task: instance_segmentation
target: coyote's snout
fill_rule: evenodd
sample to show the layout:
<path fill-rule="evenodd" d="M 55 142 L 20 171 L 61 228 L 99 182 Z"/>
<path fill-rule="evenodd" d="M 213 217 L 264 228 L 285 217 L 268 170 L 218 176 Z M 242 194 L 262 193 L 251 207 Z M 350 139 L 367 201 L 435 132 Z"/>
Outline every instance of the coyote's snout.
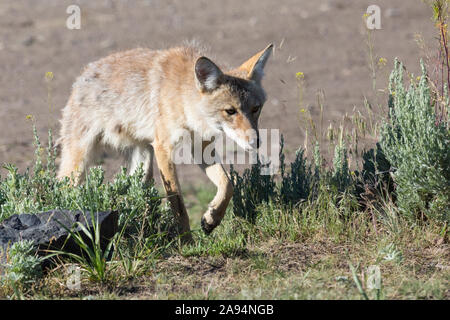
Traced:
<path fill-rule="evenodd" d="M 145 179 L 150 180 L 152 176 L 153 155 L 155 155 L 165 189 L 173 211 L 178 219 L 180 232 L 190 239 L 189 219 L 181 195 L 172 154 L 185 130 L 203 136 L 202 149 L 211 144 L 210 137 L 222 132 L 246 150 L 259 148 L 259 141 L 257 123 L 265 98 L 265 93 L 261 85 L 264 67 L 271 53 L 272 44 L 235 69 L 223 70 L 194 47 L 182 47 L 158 51 L 146 49 L 136 49 L 114 54 L 88 65 L 74 84 L 72 93 L 63 111 L 60 143 L 62 155 L 59 177 L 71 176 L 77 183 L 84 171 L 95 159 L 101 145 L 112 147 L 129 155 L 129 169 L 132 174 L 142 163 L 145 171 Z M 209 164 L 203 162 L 200 166 L 217 188 L 217 192 L 202 220 L 202 227 L 207 234 L 220 224 L 232 194 L 232 185 L 226 172 L 220 163 Z"/>

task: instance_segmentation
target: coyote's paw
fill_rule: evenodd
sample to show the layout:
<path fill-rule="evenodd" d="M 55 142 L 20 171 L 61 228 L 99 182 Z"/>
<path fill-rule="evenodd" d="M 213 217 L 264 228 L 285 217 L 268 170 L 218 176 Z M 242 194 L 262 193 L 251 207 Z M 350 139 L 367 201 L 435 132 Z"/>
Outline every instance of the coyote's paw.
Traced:
<path fill-rule="evenodd" d="M 210 224 L 207 222 L 205 217 L 203 216 L 201 220 L 201 226 L 204 232 L 208 235 L 213 231 L 216 226 L 217 225 L 211 224 Z"/>
<path fill-rule="evenodd" d="M 203 230 L 206 234 L 209 234 L 220 224 L 221 220 L 218 216 L 218 212 L 213 207 L 209 207 L 208 209 L 203 216 L 201 220 L 201 226 Z"/>

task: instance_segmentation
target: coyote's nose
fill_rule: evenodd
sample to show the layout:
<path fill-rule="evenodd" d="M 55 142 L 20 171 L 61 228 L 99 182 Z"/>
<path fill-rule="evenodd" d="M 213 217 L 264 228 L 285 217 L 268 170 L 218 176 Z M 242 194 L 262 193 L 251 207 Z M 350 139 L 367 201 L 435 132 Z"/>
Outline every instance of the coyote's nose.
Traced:
<path fill-rule="evenodd" d="M 249 144 L 252 148 L 257 149 L 259 148 L 260 144 L 259 138 L 252 138 L 249 142 Z"/>

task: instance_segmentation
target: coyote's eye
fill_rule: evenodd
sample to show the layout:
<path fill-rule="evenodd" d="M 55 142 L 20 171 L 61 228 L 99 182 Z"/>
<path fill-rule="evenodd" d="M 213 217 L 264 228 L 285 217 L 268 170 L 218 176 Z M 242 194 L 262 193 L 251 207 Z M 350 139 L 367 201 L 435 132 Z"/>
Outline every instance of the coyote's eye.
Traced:
<path fill-rule="evenodd" d="M 251 111 L 253 112 L 251 113 L 256 113 L 260 110 L 261 106 L 257 106 L 253 107 Z"/>
<path fill-rule="evenodd" d="M 224 110 L 226 111 L 228 115 L 233 115 L 237 113 L 235 112 L 237 112 L 235 108 L 232 108 Z"/>

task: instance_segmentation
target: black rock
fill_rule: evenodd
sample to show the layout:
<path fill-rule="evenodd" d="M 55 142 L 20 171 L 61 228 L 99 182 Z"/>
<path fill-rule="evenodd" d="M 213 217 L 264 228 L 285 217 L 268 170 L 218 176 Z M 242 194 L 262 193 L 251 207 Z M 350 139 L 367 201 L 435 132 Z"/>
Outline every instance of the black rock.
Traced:
<path fill-rule="evenodd" d="M 83 236 L 84 242 L 91 245 L 91 240 L 82 232 L 80 227 L 74 228 L 76 222 L 80 222 L 90 230 L 92 231 L 92 217 L 90 212 L 59 210 L 54 210 L 36 214 L 22 214 L 14 215 L 4 220 L 0 224 L 0 264 L 6 263 L 6 253 L 8 249 L 13 243 L 23 240 L 33 240 L 38 254 L 44 256 L 49 254 L 45 250 L 61 250 L 72 253 L 81 254 L 81 249 L 72 238 L 67 239 L 69 232 L 62 226 L 66 226 L 69 229 L 77 231 Z M 117 231 L 118 227 L 118 214 L 114 211 L 108 211 L 104 212 L 99 212 L 94 214 L 95 222 L 98 218 L 98 224 L 100 227 L 101 248 L 104 250 L 111 239 Z"/>

